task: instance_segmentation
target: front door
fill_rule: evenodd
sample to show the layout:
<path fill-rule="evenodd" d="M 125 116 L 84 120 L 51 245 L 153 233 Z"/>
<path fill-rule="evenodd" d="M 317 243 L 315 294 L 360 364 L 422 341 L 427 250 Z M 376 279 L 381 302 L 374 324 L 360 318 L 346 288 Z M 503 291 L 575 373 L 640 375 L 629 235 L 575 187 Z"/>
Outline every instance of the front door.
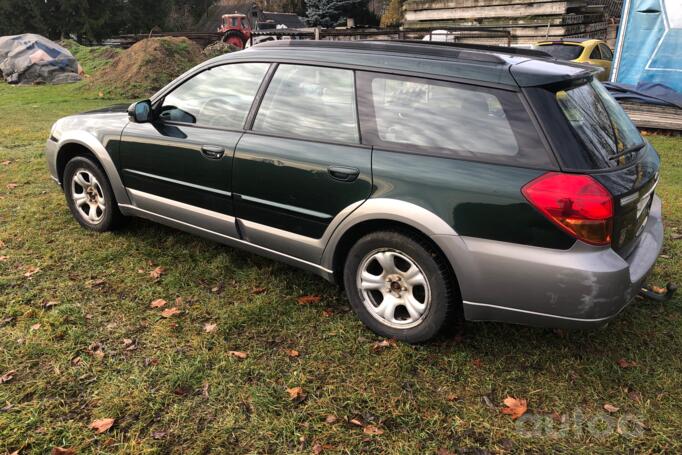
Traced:
<path fill-rule="evenodd" d="M 253 122 L 252 130 L 245 133 L 236 150 L 233 174 L 233 185 L 236 215 L 243 224 L 243 234 L 249 241 L 299 258 L 305 255 L 296 244 L 287 242 L 292 236 L 320 239 L 334 218 L 345 209 L 354 206 L 368 198 L 371 192 L 371 148 L 360 144 L 354 83 L 354 72 L 350 70 L 300 65 L 280 64 L 276 70 Z"/>
<path fill-rule="evenodd" d="M 244 63 L 219 66 L 197 74 L 171 92 L 154 107 L 159 116 L 153 122 L 141 124 L 131 123 L 123 131 L 120 154 L 123 181 L 134 203 L 138 208 L 194 225 L 212 220 L 208 228 L 225 235 L 236 236 L 231 180 L 234 150 L 243 132 L 243 126 L 254 98 L 269 65 L 264 63 Z"/>

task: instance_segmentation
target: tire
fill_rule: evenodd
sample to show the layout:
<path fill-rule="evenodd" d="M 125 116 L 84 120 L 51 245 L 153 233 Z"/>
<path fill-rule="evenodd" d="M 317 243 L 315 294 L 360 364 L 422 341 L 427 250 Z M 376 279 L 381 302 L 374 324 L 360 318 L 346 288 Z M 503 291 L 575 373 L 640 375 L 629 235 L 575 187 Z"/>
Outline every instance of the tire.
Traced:
<path fill-rule="evenodd" d="M 104 232 L 112 230 L 120 226 L 125 218 L 120 212 L 113 192 L 106 174 L 94 160 L 88 157 L 78 156 L 71 159 L 66 165 L 64 173 L 63 186 L 67 204 L 74 218 L 86 229 L 98 232 Z"/>
<path fill-rule="evenodd" d="M 433 338 L 443 329 L 454 324 L 458 314 L 459 296 L 455 279 L 444 258 L 427 241 L 406 232 L 392 231 L 380 231 L 368 234 L 358 240 L 349 252 L 344 265 L 344 287 L 352 307 L 362 322 L 373 331 L 381 336 L 413 343 L 424 342 Z"/>

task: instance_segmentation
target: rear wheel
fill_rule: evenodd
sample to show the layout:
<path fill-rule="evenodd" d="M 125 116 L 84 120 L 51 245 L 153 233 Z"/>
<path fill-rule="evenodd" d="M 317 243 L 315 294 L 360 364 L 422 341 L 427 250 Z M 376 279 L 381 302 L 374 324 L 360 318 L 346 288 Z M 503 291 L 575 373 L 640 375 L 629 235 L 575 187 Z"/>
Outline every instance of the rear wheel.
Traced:
<path fill-rule="evenodd" d="M 226 43 L 234 46 L 239 49 L 243 49 L 245 45 L 245 41 L 241 33 L 237 32 L 228 32 L 225 36 L 223 40 Z"/>
<path fill-rule="evenodd" d="M 360 239 L 350 250 L 344 268 L 344 283 L 347 295 L 355 312 L 365 325 L 380 335 L 414 343 L 426 341 L 434 337 L 453 320 L 456 313 L 455 284 L 444 259 L 428 242 L 406 233 L 390 231 L 383 231 L 368 234 Z"/>
<path fill-rule="evenodd" d="M 89 157 L 77 156 L 69 161 L 65 168 L 63 185 L 68 206 L 75 219 L 84 227 L 90 230 L 101 232 L 108 231 L 120 225 L 124 218 L 119 210 L 112 190 L 104 171 Z"/>

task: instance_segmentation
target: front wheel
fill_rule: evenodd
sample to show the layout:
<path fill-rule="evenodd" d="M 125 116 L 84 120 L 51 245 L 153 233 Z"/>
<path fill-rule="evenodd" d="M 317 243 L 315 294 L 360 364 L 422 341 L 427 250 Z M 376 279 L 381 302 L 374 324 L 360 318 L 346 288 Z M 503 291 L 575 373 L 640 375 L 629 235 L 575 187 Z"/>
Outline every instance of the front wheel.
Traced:
<path fill-rule="evenodd" d="M 383 231 L 371 233 L 361 238 L 350 250 L 344 268 L 344 286 L 352 307 L 364 324 L 379 335 L 414 343 L 426 341 L 434 337 L 444 328 L 454 320 L 456 313 L 456 283 L 444 259 L 429 243 L 418 237 L 403 232 Z"/>
<path fill-rule="evenodd" d="M 68 206 L 75 219 L 85 228 L 99 232 L 104 232 L 118 227 L 124 219 L 118 208 L 113 192 L 104 171 L 92 159 L 82 156 L 77 156 L 69 161 L 65 167 L 63 185 Z"/>

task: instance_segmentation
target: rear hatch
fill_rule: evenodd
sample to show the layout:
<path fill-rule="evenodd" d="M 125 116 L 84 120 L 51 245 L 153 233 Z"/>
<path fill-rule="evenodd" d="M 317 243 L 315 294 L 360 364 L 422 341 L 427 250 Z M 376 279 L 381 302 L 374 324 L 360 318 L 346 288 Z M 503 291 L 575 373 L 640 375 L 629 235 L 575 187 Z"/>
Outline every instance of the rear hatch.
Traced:
<path fill-rule="evenodd" d="M 651 145 L 646 142 L 620 106 L 608 93 L 602 84 L 595 80 L 589 79 L 563 88 L 554 88 L 552 92 L 562 114 L 568 121 L 575 140 L 575 147 L 561 147 L 560 153 L 570 153 L 575 155 L 561 160 L 570 163 L 566 171 L 589 173 L 612 194 L 614 206 L 612 248 L 623 257 L 627 257 L 635 247 L 646 223 L 658 179 L 660 162 L 657 154 Z M 582 159 L 576 159 L 576 153 Z"/>

